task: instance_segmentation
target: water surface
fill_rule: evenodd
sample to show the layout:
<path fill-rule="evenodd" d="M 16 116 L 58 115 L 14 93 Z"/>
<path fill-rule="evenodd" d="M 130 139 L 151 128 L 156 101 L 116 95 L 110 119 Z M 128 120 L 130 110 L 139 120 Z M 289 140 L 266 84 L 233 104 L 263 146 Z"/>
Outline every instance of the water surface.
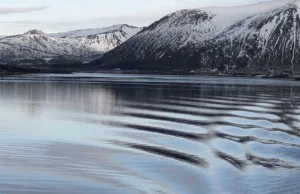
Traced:
<path fill-rule="evenodd" d="M 270 194 L 277 193 L 300 194 L 300 83 L 286 80 L 270 80 L 239 78 L 180 76 L 115 75 L 111 74 L 76 74 L 74 75 L 33 75 L 4 77 L 0 78 L 0 193 L 9 194 L 31 193 L 96 194 L 214 194 L 218 193 L 233 194 Z"/>

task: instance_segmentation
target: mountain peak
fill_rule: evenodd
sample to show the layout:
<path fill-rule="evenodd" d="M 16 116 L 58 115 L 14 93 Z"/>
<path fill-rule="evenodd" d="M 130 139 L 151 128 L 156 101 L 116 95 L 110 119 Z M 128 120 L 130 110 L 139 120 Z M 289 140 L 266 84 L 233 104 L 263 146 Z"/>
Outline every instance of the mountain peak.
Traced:
<path fill-rule="evenodd" d="M 105 28 L 86 29 L 62 33 L 56 34 L 46 34 L 40 30 L 34 29 L 22 34 L 0 38 L 0 58 L 5 61 L 17 60 L 24 58 L 30 59 L 33 58 L 48 58 L 60 56 L 75 58 L 80 57 L 91 57 L 108 51 L 118 46 L 133 36 L 141 30 L 141 28 L 125 25 L 122 24 Z"/>
<path fill-rule="evenodd" d="M 217 69 L 226 73 L 248 73 L 289 72 L 287 73 L 300 72 L 300 51 L 299 47 L 300 33 L 300 13 L 299 8 L 300 4 L 300 0 L 274 0 L 256 4 L 231 7 L 211 7 L 183 10 L 168 15 L 153 23 L 142 31 L 118 47 L 103 55 L 100 60 L 93 62 L 99 64 L 101 68 L 142 69 L 184 69 L 188 70 L 193 69 Z"/>
<path fill-rule="evenodd" d="M 114 25 L 110 27 L 113 28 L 120 29 L 120 30 L 125 27 L 132 28 L 138 28 L 140 27 L 133 26 L 126 24 L 117 24 L 119 25 Z"/>
<path fill-rule="evenodd" d="M 39 30 L 35 29 L 29 31 L 25 33 L 23 34 L 25 35 L 45 35 L 45 33 Z"/>
<path fill-rule="evenodd" d="M 107 27 L 99 28 L 86 29 L 73 31 L 56 33 L 50 34 L 50 36 L 59 37 L 84 37 L 92 35 L 96 35 L 103 34 L 111 32 L 124 30 L 127 31 L 133 31 L 132 35 L 133 34 L 134 34 L 141 30 L 142 28 L 137 27 L 128 25 L 126 24 L 120 24 L 111 26 Z"/>

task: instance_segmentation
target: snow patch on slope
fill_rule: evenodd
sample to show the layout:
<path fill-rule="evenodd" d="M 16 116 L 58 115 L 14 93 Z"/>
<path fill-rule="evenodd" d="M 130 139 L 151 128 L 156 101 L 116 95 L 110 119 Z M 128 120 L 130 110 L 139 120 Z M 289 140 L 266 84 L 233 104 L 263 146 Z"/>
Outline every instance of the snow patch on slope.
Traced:
<path fill-rule="evenodd" d="M 8 36 L 0 38 L 0 58 L 3 60 L 8 60 L 37 58 L 50 58 L 55 56 L 76 57 L 87 57 L 102 54 L 118 46 L 139 32 L 142 28 L 135 27 L 127 25 L 116 25 L 111 27 L 95 29 L 81 30 L 70 32 L 54 34 L 46 34 L 39 30 L 31 30 L 23 34 Z"/>
<path fill-rule="evenodd" d="M 50 34 L 49 35 L 56 37 L 65 37 L 63 36 L 72 37 L 86 37 L 92 35 L 101 34 L 116 31 L 123 31 L 131 35 L 131 36 L 137 33 L 137 31 L 139 31 L 142 29 L 137 27 L 126 25 L 127 24 L 122 24 L 120 25 L 116 25 L 109 27 L 100 28 L 90 29 L 77 30 L 75 31 L 65 32 Z"/>
<path fill-rule="evenodd" d="M 158 24 L 154 29 L 148 29 L 150 34 L 167 34 L 169 35 L 160 41 L 156 41 L 160 44 L 167 42 L 172 50 L 178 49 L 190 44 L 197 45 L 217 37 L 222 38 L 222 33 L 226 32 L 226 39 L 230 35 L 232 39 L 238 37 L 240 33 L 245 33 L 249 25 L 257 20 L 273 13 L 274 12 L 278 12 L 291 7 L 295 7 L 295 2 L 300 5 L 299 0 L 275 0 L 273 1 L 260 3 L 246 6 L 228 7 L 210 7 L 198 9 L 187 10 L 183 10 L 170 14 L 166 16 L 167 20 Z M 263 32 L 265 41 L 272 31 L 277 22 L 274 18 L 273 22 L 267 24 Z M 178 42 L 177 37 L 181 37 Z M 230 30 L 235 25 L 236 25 L 234 29 Z"/>
<path fill-rule="evenodd" d="M 299 46 L 300 23 L 299 14 L 300 0 L 275 0 L 246 6 L 228 7 L 209 7 L 197 9 L 182 10 L 168 15 L 153 24 L 116 49 L 104 55 L 99 62 L 106 66 L 115 66 L 133 63 L 134 65 L 143 64 L 160 67 L 166 65 L 179 68 L 188 67 L 194 68 L 224 66 L 232 68 L 257 68 L 262 71 L 273 68 L 274 71 L 284 70 L 288 72 L 296 68 L 300 69 Z"/>
<path fill-rule="evenodd" d="M 116 25 L 109 27 L 103 28 L 89 29 L 66 32 L 53 34 L 49 34 L 54 37 L 59 37 L 64 39 L 68 39 L 72 38 L 77 41 L 81 44 L 83 44 L 97 51 L 102 52 L 106 52 L 118 46 L 142 30 L 142 28 L 123 24 L 121 25 Z"/>
<path fill-rule="evenodd" d="M 20 35 L 18 35 L 5 37 L 0 40 L 0 58 L 8 60 L 13 60 L 25 58 L 29 59 L 30 58 L 43 58 L 57 56 L 77 57 L 86 56 L 97 54 L 97 52 L 88 47 L 73 39 L 63 39 L 49 36 L 41 31 L 37 30 L 32 30 Z"/>

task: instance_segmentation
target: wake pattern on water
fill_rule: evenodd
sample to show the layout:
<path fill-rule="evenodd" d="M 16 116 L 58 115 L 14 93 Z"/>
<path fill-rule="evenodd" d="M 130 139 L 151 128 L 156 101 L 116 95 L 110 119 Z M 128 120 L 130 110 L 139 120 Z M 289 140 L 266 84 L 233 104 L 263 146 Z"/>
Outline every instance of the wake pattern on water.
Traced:
<path fill-rule="evenodd" d="M 116 114 L 134 122 L 116 122 L 112 121 L 107 124 L 118 127 L 130 130 L 142 131 L 146 133 L 154 133 L 165 136 L 173 136 L 180 145 L 180 139 L 192 141 L 195 143 L 200 143 L 210 148 L 214 156 L 231 164 L 238 169 L 244 169 L 251 165 L 256 165 L 271 169 L 282 168 L 299 168 L 299 156 L 297 153 L 300 147 L 300 118 L 299 109 L 300 105 L 299 96 L 294 93 L 292 99 L 290 94 L 274 95 L 261 93 L 254 96 L 242 94 L 226 96 L 205 96 L 197 97 L 173 96 L 163 99 L 157 99 L 146 102 L 139 102 L 128 99 L 122 102 Z M 182 151 L 168 147 L 158 147 L 145 144 L 136 144 L 128 142 L 122 142 L 122 145 L 138 150 L 165 157 L 167 157 L 203 167 L 208 167 L 210 162 L 205 159 L 205 157 L 191 154 L 187 155 Z M 221 140 L 225 140 L 228 142 L 234 142 L 234 146 L 244 151 L 244 154 L 237 156 L 229 149 L 219 150 L 215 145 Z M 271 150 L 269 154 L 267 150 Z"/>
<path fill-rule="evenodd" d="M 266 84 L 262 81 L 257 84 L 235 84 L 236 80 L 227 79 L 205 78 L 194 81 L 190 78 L 180 79 L 176 77 L 148 79 L 142 77 L 132 80 L 133 76 L 120 81 L 116 77 L 102 78 L 52 78 L 46 79 L 36 78 L 25 78 L 15 82 L 13 78 L 0 81 L 0 124 L 2 131 L 0 135 L 0 170 L 4 175 L 0 180 L 0 193 L 39 193 L 43 192 L 76 193 L 139 193 L 199 193 L 263 193 L 267 194 L 280 193 L 297 194 L 300 190 L 299 182 L 300 178 L 300 86 L 292 84 Z M 30 186 L 29 181 L 37 182 L 39 186 Z M 24 170 L 29 173 L 20 178 Z M 31 172 L 39 172 L 32 176 Z"/>

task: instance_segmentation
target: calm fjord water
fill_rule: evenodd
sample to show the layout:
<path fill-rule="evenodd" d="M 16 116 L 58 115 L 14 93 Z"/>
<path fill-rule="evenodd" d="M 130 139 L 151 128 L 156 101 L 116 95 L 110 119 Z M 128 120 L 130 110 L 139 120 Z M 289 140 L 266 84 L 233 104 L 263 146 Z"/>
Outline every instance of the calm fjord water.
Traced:
<path fill-rule="evenodd" d="M 225 78 L 182 76 L 151 76 L 95 74 L 76 74 L 74 75 L 32 75 L 13 77 L 1 77 L 0 85 L 0 194 L 13 194 L 33 193 L 90 194 L 198 194 L 204 193 L 213 194 L 223 193 L 227 194 L 300 193 L 300 83 L 286 80 L 269 80 L 238 78 Z"/>

